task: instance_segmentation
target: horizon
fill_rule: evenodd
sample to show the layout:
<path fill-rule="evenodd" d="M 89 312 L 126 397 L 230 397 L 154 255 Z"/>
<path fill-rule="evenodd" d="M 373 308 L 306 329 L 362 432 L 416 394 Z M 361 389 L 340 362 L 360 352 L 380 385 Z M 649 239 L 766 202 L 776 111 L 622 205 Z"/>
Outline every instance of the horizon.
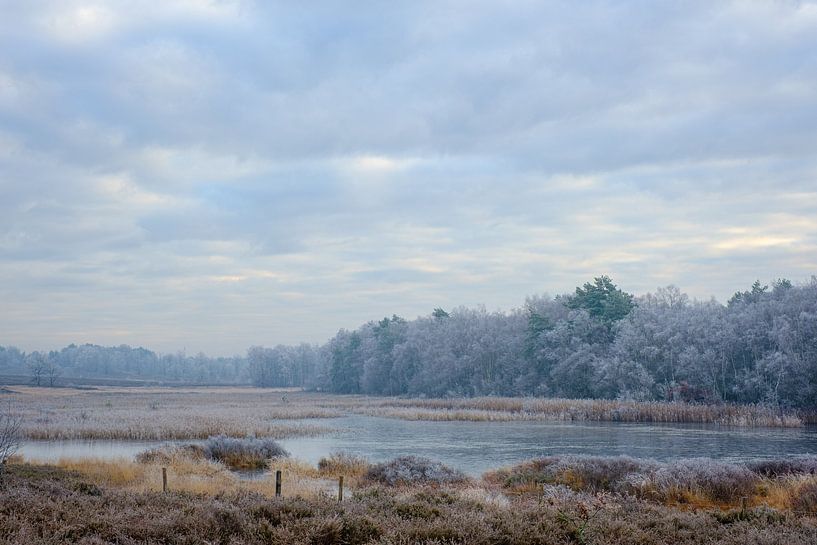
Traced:
<path fill-rule="evenodd" d="M 515 308 L 531 293 L 566 293 L 604 273 L 625 291 L 639 295 L 673 283 L 693 298 L 726 301 L 734 291 L 782 277 L 801 284 L 817 273 L 817 69 L 817 5 L 809 2 L 656 4 L 603 1 L 512 4 L 428 2 L 391 5 L 366 4 L 355 11 L 334 3 L 295 5 L 246 1 L 172 0 L 146 8 L 117 1 L 52 1 L 4 4 L 0 30 L 0 297 L 0 340 L 28 351 L 79 343 L 143 346 L 165 353 L 194 349 L 213 356 L 242 354 L 249 346 L 317 342 L 381 316 L 421 316 L 437 307 Z"/>
<path fill-rule="evenodd" d="M 310 341 L 294 339 L 286 342 L 270 344 L 259 342 L 249 344 L 241 351 L 230 353 L 211 353 L 201 350 L 190 349 L 186 346 L 173 350 L 163 350 L 152 347 L 146 343 L 119 343 L 114 345 L 96 342 L 92 340 L 82 341 L 74 341 L 61 345 L 47 348 L 25 347 L 13 342 L 0 342 L 0 347 L 9 348 L 13 347 L 27 353 L 35 352 L 46 353 L 52 351 L 57 351 L 72 345 L 92 345 L 106 347 L 128 346 L 132 348 L 142 348 L 153 352 L 160 356 L 168 354 L 178 354 L 193 355 L 201 353 L 212 358 L 222 358 L 244 357 L 251 347 L 269 347 L 282 345 L 289 346 L 296 346 L 303 343 L 320 346 L 328 342 L 341 330 L 354 331 L 368 323 L 391 317 L 387 314 L 381 316 L 371 317 L 357 324 L 347 327 L 338 327 L 325 338 L 314 341 Z M 468 305 L 456 305 L 442 309 L 450 312 L 463 308 L 469 309 L 485 307 L 487 312 L 506 314 L 524 308 L 524 304 L 502 308 L 487 308 L 484 304 Z M 544 292 L 524 295 L 524 300 L 533 297 L 547 297 L 551 299 L 558 297 L 568 297 L 575 293 L 575 289 L 560 293 Z M 721 305 L 727 305 L 727 300 L 721 300 L 713 296 L 702 298 L 692 296 L 679 287 L 680 292 L 690 297 L 689 303 L 702 303 L 713 301 Z M 431 316 L 436 307 L 423 314 L 411 317 L 396 313 L 390 314 L 409 320 L 415 320 Z M 648 294 L 654 294 L 657 289 L 669 287 L 678 287 L 673 284 L 668 284 L 643 293 L 630 293 L 637 299 Z M 808 280 L 799 280 L 785 279 L 793 282 L 794 286 L 806 284 Z M 738 291 L 744 291 L 752 286 L 745 286 L 732 291 L 729 298 Z M 770 287 L 774 279 L 768 283 L 755 279 L 765 286 Z M 783 280 L 782 276 L 774 280 Z M 814 274 L 810 280 L 815 280 Z M 622 287 L 617 284 L 618 289 Z"/>

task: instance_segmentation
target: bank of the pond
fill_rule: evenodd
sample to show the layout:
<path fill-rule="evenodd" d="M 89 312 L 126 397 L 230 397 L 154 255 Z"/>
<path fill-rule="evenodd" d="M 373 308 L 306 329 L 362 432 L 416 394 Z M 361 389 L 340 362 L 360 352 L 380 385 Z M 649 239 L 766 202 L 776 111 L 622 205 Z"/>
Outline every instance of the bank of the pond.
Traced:
<path fill-rule="evenodd" d="M 625 455 L 662 461 L 703 456 L 731 461 L 817 454 L 817 427 L 785 428 L 734 428 L 704 424 L 641 424 L 598 422 L 564 423 L 536 421 L 514 421 L 508 422 L 410 421 L 355 415 L 318 422 L 334 429 L 320 436 L 283 439 L 280 443 L 293 457 L 313 464 L 331 452 L 344 451 L 365 457 L 375 463 L 408 454 L 432 458 L 472 475 L 479 475 L 487 470 L 542 456 L 569 454 L 604 455 Z M 63 458 L 133 458 L 137 453 L 164 443 L 160 441 L 24 441 L 19 453 L 33 461 L 51 462 Z"/>
<path fill-rule="evenodd" d="M 131 476 L 110 466 L 103 471 L 91 467 L 59 468 L 15 464 L 10 466 L 0 490 L 0 543 L 57 545 L 68 542 L 165 544 L 226 543 L 253 545 L 267 543 L 360 545 L 370 543 L 405 545 L 412 543 L 524 544 L 573 545 L 577 543 L 615 544 L 685 544 L 718 543 L 724 545 L 767 544 L 810 545 L 817 542 L 817 525 L 813 516 L 762 506 L 723 510 L 663 505 L 630 496 L 584 493 L 560 485 L 549 488 L 547 498 L 522 494 L 508 500 L 485 485 L 469 482 L 440 486 L 412 485 L 395 488 L 377 484 L 358 487 L 342 501 L 322 493 L 275 498 L 270 486 L 245 483 L 240 489 L 218 475 L 209 477 L 210 483 L 189 479 L 184 489 L 164 493 L 155 487 L 132 489 L 127 486 Z"/>

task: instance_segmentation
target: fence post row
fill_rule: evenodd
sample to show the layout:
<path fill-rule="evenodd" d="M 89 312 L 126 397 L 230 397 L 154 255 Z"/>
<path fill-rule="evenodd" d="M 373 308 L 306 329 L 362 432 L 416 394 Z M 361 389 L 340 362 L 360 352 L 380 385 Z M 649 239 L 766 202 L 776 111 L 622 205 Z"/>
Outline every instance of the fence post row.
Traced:
<path fill-rule="evenodd" d="M 280 470 L 276 470 L 275 496 L 278 497 L 282 496 L 281 495 L 282 479 L 282 471 Z"/>
<path fill-rule="evenodd" d="M 344 478 L 341 474 L 341 476 L 339 476 L 338 489 L 338 500 L 340 503 L 343 499 L 343 488 Z"/>
<path fill-rule="evenodd" d="M 162 490 L 163 492 L 167 492 L 167 469 L 166 467 L 162 467 Z"/>

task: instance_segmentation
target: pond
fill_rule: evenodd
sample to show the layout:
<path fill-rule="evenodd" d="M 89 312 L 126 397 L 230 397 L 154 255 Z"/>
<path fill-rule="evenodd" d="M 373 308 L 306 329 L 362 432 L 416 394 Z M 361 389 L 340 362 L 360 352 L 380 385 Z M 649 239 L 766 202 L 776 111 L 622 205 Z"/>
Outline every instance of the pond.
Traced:
<path fill-rule="evenodd" d="M 486 422 L 443 422 L 411 421 L 365 416 L 349 416 L 315 422 L 336 428 L 334 432 L 319 437 L 293 438 L 279 441 L 294 457 L 313 463 L 334 451 L 345 451 L 364 456 L 373 461 L 382 461 L 409 454 L 429 457 L 476 476 L 485 471 L 536 457 L 559 454 L 626 455 L 664 460 L 695 457 L 709 457 L 732 461 L 817 454 L 817 427 L 785 429 L 771 428 L 736 428 L 711 425 L 673 424 L 638 424 L 606 422 L 561 423 L 537 421 Z M 30 460 L 53 461 L 62 457 L 130 458 L 139 452 L 163 442 L 105 441 L 26 441 L 19 452 Z"/>

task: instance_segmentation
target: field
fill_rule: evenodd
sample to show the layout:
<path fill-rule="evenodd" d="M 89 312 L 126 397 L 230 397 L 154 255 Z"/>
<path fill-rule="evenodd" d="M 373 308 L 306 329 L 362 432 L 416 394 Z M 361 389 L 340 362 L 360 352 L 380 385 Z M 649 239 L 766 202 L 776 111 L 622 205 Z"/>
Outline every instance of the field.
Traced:
<path fill-rule="evenodd" d="M 817 457 L 733 464 L 704 458 L 664 462 L 620 456 L 554 456 L 532 460 L 471 477 L 436 462 L 409 456 L 378 464 L 348 453 L 331 453 L 315 464 L 291 458 L 271 439 L 318 435 L 328 432 L 332 418 L 358 414 L 413 420 L 487 422 L 516 420 L 717 423 L 749 428 L 764 425 L 793 428 L 805 424 L 798 414 L 778 414 L 765 407 L 722 405 L 718 406 L 602 401 L 499 398 L 452 399 L 409 399 L 341 396 L 286 390 L 243 388 L 106 388 L 90 389 L 11 387 L 4 389 L 1 402 L 23 419 L 23 435 L 30 439 L 177 440 L 177 444 L 153 446 L 135 459 L 62 458 L 42 467 L 17 456 L 6 465 L 0 486 L 0 544 L 100 543 L 347 544 L 605 544 L 634 543 L 811 544 L 817 542 Z M 282 497 L 276 497 L 275 470 L 283 473 Z M 344 500 L 337 501 L 338 477 L 344 477 Z M 267 469 L 249 478 L 235 469 Z M 162 468 L 166 471 L 168 491 L 163 492 Z"/>
<path fill-rule="evenodd" d="M 750 427 L 798 427 L 811 420 L 809 415 L 779 412 L 766 406 L 725 405 L 696 405 L 673 403 L 490 397 L 466 399 L 412 399 L 333 395 L 286 390 L 223 387 L 201 388 L 153 388 L 103 387 L 92 389 L 14 387 L 5 388 L 0 400 L 23 418 L 23 432 L 26 438 L 44 440 L 67 439 L 179 440 L 201 439 L 220 434 L 237 437 L 252 436 L 278 438 L 319 435 L 327 431 L 327 426 L 310 423 L 311 419 L 360 414 L 411 420 L 447 421 L 514 421 L 518 420 L 705 423 Z"/>
<path fill-rule="evenodd" d="M 203 544 L 404 544 L 645 544 L 812 544 L 817 542 L 817 481 L 812 477 L 755 478 L 758 491 L 773 484 L 764 494 L 778 507 L 754 504 L 713 506 L 710 502 L 727 500 L 717 494 L 717 480 L 678 490 L 688 493 L 686 502 L 664 501 L 642 495 L 610 492 L 579 478 L 615 467 L 617 460 L 597 460 L 582 464 L 568 459 L 554 475 L 571 483 L 547 482 L 539 486 L 529 466 L 512 467 L 480 479 L 449 483 L 435 482 L 433 474 L 423 481 L 395 483 L 369 481 L 369 472 L 347 468 L 352 475 L 343 502 L 335 500 L 333 474 L 286 459 L 272 464 L 285 472 L 283 497 L 276 499 L 272 480 L 241 482 L 217 464 L 175 460 L 169 466 L 170 491 L 162 493 L 158 466 L 128 462 L 62 462 L 56 467 L 10 463 L 0 493 L 0 543 L 19 545 L 32 543 Z M 811 487 L 810 504 L 800 500 L 804 487 Z"/>

